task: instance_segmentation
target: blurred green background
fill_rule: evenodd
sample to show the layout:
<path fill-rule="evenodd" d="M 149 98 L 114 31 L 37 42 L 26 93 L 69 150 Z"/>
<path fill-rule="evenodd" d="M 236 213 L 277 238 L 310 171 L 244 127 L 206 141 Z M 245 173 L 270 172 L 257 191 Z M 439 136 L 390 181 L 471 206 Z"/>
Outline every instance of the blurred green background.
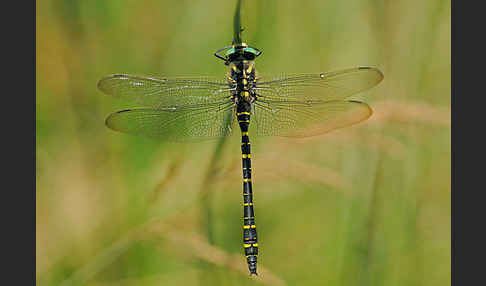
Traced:
<path fill-rule="evenodd" d="M 242 247 L 241 164 L 239 132 L 220 146 L 215 142 L 180 144 L 155 141 L 114 132 L 103 125 L 108 113 L 133 105 L 103 95 L 95 86 L 101 77 L 114 73 L 171 76 L 225 76 L 226 67 L 212 55 L 218 49 L 231 44 L 234 1 L 192 0 L 106 0 L 45 0 L 36 2 L 36 278 L 38 285 L 439 285 L 450 285 L 450 133 L 450 28 L 451 18 L 450 1 L 304 0 L 248 0 L 243 3 L 243 40 L 263 51 L 255 65 L 262 76 L 289 73 L 315 73 L 362 65 L 378 66 L 386 77 L 380 85 L 360 96 L 374 109 L 371 119 L 357 125 L 308 139 L 252 138 L 253 178 L 260 249 L 258 278 L 249 279 Z"/>

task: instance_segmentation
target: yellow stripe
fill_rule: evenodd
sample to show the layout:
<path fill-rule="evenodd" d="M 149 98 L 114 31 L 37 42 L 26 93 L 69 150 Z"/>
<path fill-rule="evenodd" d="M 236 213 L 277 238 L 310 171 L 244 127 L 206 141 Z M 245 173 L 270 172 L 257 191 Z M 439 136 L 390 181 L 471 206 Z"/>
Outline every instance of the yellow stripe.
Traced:
<path fill-rule="evenodd" d="M 258 247 L 258 243 L 253 243 L 255 244 L 251 244 L 253 245 L 251 246 Z"/>
<path fill-rule="evenodd" d="M 248 225 L 244 225 L 243 228 L 245 229 L 249 229 L 251 227 Z"/>
<path fill-rule="evenodd" d="M 252 203 L 245 203 L 242 205 L 246 206 L 250 205 L 251 206 L 254 204 Z"/>
<path fill-rule="evenodd" d="M 251 158 L 250 155 L 251 154 L 242 154 L 242 158 Z"/>
<path fill-rule="evenodd" d="M 251 182 L 251 179 L 243 179 L 243 182 Z"/>
<path fill-rule="evenodd" d="M 250 112 L 240 112 L 242 113 L 238 113 L 238 115 L 242 114 L 246 115 L 250 115 Z"/>
<path fill-rule="evenodd" d="M 248 132 L 242 132 L 242 136 L 248 136 Z"/>
<path fill-rule="evenodd" d="M 248 248 L 252 246 L 251 244 L 243 244 L 244 248 Z"/>
<path fill-rule="evenodd" d="M 251 225 L 250 227 L 252 228 L 256 228 L 256 225 Z"/>

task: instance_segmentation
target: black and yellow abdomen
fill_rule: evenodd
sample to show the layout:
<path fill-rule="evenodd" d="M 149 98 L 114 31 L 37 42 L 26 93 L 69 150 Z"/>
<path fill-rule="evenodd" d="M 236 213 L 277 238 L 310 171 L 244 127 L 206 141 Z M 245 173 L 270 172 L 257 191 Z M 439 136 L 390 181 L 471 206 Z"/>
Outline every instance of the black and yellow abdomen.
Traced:
<path fill-rule="evenodd" d="M 249 105 L 245 104 L 239 104 L 237 107 L 237 117 L 242 135 L 241 145 L 242 155 L 243 181 L 243 221 L 244 219 L 243 228 L 243 243 L 245 254 L 250 272 L 250 275 L 253 274 L 257 275 L 256 269 L 257 267 L 258 243 L 255 220 L 255 215 L 253 203 L 253 197 L 251 177 L 251 154 L 248 130 L 250 119 L 250 114 Z"/>

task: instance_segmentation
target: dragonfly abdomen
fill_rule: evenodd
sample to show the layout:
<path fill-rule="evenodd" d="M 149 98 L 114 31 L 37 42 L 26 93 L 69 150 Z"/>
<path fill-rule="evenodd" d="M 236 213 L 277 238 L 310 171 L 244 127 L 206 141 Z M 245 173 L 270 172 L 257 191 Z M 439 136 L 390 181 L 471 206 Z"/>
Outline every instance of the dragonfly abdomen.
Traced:
<path fill-rule="evenodd" d="M 237 117 L 242 135 L 241 147 L 242 153 L 243 183 L 243 221 L 244 219 L 243 228 L 243 245 L 250 273 L 257 275 L 256 271 L 257 265 L 258 245 L 253 202 L 253 197 L 251 177 L 251 154 L 248 130 L 250 119 L 250 113 L 243 103 L 237 107 Z"/>

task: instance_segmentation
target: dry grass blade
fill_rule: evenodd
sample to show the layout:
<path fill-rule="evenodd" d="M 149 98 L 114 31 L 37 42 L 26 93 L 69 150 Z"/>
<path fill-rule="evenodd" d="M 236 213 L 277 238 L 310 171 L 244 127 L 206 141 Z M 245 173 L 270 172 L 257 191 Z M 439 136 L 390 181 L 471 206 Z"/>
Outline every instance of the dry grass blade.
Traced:
<path fill-rule="evenodd" d="M 374 115 L 370 118 L 369 122 L 378 122 L 389 121 L 401 123 L 408 123 L 416 121 L 424 122 L 424 123 L 441 125 L 450 126 L 451 122 L 451 113 L 450 108 L 442 107 L 435 107 L 424 103 L 405 101 L 384 101 L 382 102 L 378 102 L 372 106 L 375 111 Z"/>
<path fill-rule="evenodd" d="M 396 157 L 399 157 L 405 154 L 406 148 L 404 144 L 398 140 L 390 136 L 384 135 L 379 133 L 369 132 L 364 133 L 350 130 L 348 129 L 344 130 L 339 130 L 320 136 L 316 136 L 304 138 L 294 139 L 278 138 L 269 143 L 272 147 L 272 152 L 283 154 L 282 152 L 288 152 L 288 150 L 296 150 L 303 149 L 307 146 L 314 144 L 317 142 L 324 142 L 343 145 L 359 145 L 367 148 L 371 148 L 375 150 L 383 150 L 389 155 Z"/>
<path fill-rule="evenodd" d="M 221 267 L 223 267 L 244 275 L 248 275 L 246 263 L 240 254 L 230 254 L 223 250 L 209 244 L 207 239 L 196 233 L 179 231 L 175 230 L 171 226 L 160 221 L 151 221 L 132 230 L 120 239 L 107 248 L 94 258 L 86 265 L 77 270 L 71 277 L 65 280 L 60 284 L 61 286 L 84 285 L 92 279 L 105 268 L 112 264 L 121 255 L 134 243 L 141 240 L 165 239 L 174 244 L 179 245 L 181 250 L 188 251 L 195 257 Z M 251 277 L 265 285 L 278 286 L 287 285 L 284 281 L 263 266 L 259 266 L 261 275 L 257 277 Z"/>
<path fill-rule="evenodd" d="M 263 175 L 262 180 L 269 180 L 265 177 L 271 177 L 280 178 L 283 176 L 287 178 L 292 178 L 301 181 L 311 182 L 312 181 L 320 183 L 340 190 L 346 193 L 352 188 L 347 181 L 337 172 L 331 169 L 313 164 L 302 162 L 285 158 L 286 162 L 279 162 L 281 156 L 273 152 L 262 158 L 262 162 L 272 162 L 272 167 L 268 166 L 268 170 L 266 173 L 265 170 L 266 165 L 262 163 L 262 169 L 260 173 Z M 287 167 L 292 165 L 292 168 Z"/>
<path fill-rule="evenodd" d="M 231 254 L 219 248 L 209 244 L 207 240 L 204 237 L 197 233 L 191 232 L 183 232 L 172 230 L 170 226 L 160 222 L 149 225 L 150 236 L 155 235 L 162 237 L 177 245 L 180 245 L 182 249 L 189 251 L 196 257 L 200 259 L 211 263 L 220 267 L 227 268 L 244 275 L 248 275 L 248 271 L 246 263 L 241 254 Z M 251 278 L 265 285 L 278 286 L 286 285 L 285 281 L 274 274 L 263 266 L 259 265 L 259 276 L 251 276 Z"/>
<path fill-rule="evenodd" d="M 259 166 L 259 178 L 263 181 L 273 181 L 272 178 L 292 178 L 300 181 L 313 182 L 317 182 L 346 192 L 352 188 L 347 181 L 337 172 L 329 168 L 324 167 L 309 163 L 293 160 L 288 157 L 282 157 L 280 152 L 271 151 L 273 152 L 266 153 L 258 159 L 261 163 Z"/>
<path fill-rule="evenodd" d="M 173 179 L 178 175 L 181 168 L 182 162 L 185 162 L 184 161 L 180 155 L 181 158 L 178 158 L 170 163 L 166 172 L 164 178 L 161 179 L 155 188 L 153 192 L 152 192 L 148 195 L 147 200 L 151 202 L 155 201 L 161 194 L 163 192 L 167 190 L 170 183 L 174 181 Z"/>
<path fill-rule="evenodd" d="M 279 152 L 267 153 L 257 159 L 261 163 L 259 166 L 259 173 L 258 177 L 263 181 L 272 181 L 273 178 L 291 178 L 303 181 L 311 181 L 316 182 L 336 188 L 346 192 L 350 189 L 350 186 L 339 173 L 329 168 L 327 168 L 313 164 L 301 162 L 295 160 L 289 159 L 289 157 L 282 158 Z M 234 160 L 229 167 L 217 175 L 217 180 L 224 181 L 230 178 L 236 177 L 241 171 L 239 161 Z M 287 166 L 292 166 L 292 168 L 285 167 Z"/>
<path fill-rule="evenodd" d="M 394 157 L 403 157 L 406 153 L 406 146 L 400 141 L 390 136 L 384 135 L 379 133 L 365 132 L 367 133 L 349 132 L 341 131 L 343 132 L 336 132 L 327 136 L 326 139 L 329 142 L 341 144 L 358 144 L 365 147 L 386 152 L 387 155 Z"/>
<path fill-rule="evenodd" d="M 110 265 L 121 255 L 135 242 L 139 239 L 140 231 L 143 227 L 139 227 L 134 229 L 128 233 L 90 261 L 88 264 L 75 271 L 71 277 L 65 280 L 59 284 L 61 286 L 84 285 L 92 279 L 103 269 Z"/>

